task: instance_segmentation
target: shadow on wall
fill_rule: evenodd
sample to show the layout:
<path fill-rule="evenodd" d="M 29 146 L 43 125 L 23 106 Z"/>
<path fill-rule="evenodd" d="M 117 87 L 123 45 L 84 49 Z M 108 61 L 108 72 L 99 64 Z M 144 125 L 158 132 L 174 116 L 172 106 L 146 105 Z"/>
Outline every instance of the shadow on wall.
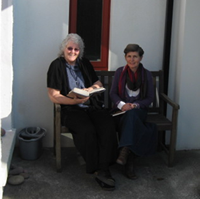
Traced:
<path fill-rule="evenodd" d="M 3 0 L 1 1 L 2 5 L 2 10 L 1 8 L 2 11 L 7 8 L 11 6 L 12 6 L 12 1 L 10 0 Z"/>

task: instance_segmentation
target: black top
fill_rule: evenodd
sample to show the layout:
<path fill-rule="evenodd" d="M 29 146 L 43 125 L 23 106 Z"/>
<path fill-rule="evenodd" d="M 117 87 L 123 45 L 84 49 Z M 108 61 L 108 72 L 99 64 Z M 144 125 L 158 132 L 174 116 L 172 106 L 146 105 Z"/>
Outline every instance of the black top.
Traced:
<path fill-rule="evenodd" d="M 58 57 L 60 58 L 55 59 L 50 65 L 49 69 L 47 73 L 47 87 L 55 89 L 60 91 L 62 95 L 66 96 L 70 90 L 68 80 L 66 69 L 66 62 L 64 58 L 62 57 Z M 89 61 L 88 59 L 83 58 L 78 60 L 78 67 L 79 67 L 81 71 L 85 82 L 85 86 L 86 88 L 92 86 L 93 84 L 94 83 L 99 80 L 95 72 L 93 67 Z"/>
<path fill-rule="evenodd" d="M 59 90 L 62 95 L 66 96 L 69 92 L 70 91 L 68 79 L 66 68 L 66 60 L 62 57 L 58 57 L 60 58 L 55 59 L 50 65 L 49 69 L 47 73 L 47 87 Z M 80 69 L 84 79 L 86 89 L 87 88 L 91 86 L 97 81 L 99 80 L 99 79 L 96 74 L 92 65 L 88 59 L 84 58 L 80 59 L 78 59 L 77 64 Z M 99 101 L 98 97 L 96 96 L 92 97 L 91 96 L 90 101 L 93 103 L 91 104 L 95 106 L 97 105 L 95 102 Z"/>

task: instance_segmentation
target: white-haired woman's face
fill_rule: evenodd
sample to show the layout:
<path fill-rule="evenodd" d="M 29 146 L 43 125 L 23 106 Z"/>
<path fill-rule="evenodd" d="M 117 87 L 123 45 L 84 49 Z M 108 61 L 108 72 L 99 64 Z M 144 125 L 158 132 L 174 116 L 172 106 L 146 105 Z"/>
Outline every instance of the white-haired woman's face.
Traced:
<path fill-rule="evenodd" d="M 64 50 L 64 55 L 65 59 L 70 65 L 74 65 L 76 63 L 76 59 L 78 58 L 80 52 L 79 45 L 72 42 L 69 42 L 66 46 Z"/>

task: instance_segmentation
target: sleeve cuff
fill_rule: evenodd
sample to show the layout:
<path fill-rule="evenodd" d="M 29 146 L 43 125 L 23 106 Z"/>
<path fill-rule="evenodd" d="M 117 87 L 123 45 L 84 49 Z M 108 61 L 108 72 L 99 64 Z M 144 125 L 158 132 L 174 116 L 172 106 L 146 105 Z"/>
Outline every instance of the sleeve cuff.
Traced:
<path fill-rule="evenodd" d="M 117 106 L 117 108 L 121 110 L 122 108 L 126 103 L 122 101 L 120 101 Z"/>

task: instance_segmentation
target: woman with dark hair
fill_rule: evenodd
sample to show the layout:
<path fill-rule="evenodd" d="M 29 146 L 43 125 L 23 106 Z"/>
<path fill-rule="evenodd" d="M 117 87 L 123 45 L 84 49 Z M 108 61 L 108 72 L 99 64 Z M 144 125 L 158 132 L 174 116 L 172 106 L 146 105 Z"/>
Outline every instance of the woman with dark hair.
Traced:
<path fill-rule="evenodd" d="M 118 68 L 116 71 L 110 93 L 110 96 L 113 102 L 114 106 L 114 110 L 119 109 L 126 113 L 113 117 L 116 121 L 117 126 L 120 137 L 119 144 L 120 153 L 117 159 L 117 163 L 126 166 L 125 169 L 127 177 L 134 180 L 136 176 L 133 170 L 133 161 L 134 157 L 138 156 L 142 156 L 149 155 L 155 152 L 157 144 L 157 132 L 156 128 L 154 124 L 149 124 L 145 122 L 146 120 L 148 108 L 153 101 L 154 96 L 153 83 L 151 74 L 148 70 L 144 68 L 141 62 L 144 52 L 140 46 L 136 44 L 128 44 L 124 50 L 125 55 L 126 65 Z"/>
<path fill-rule="evenodd" d="M 62 124 L 68 127 L 73 136 L 74 144 L 86 162 L 86 173 L 95 173 L 96 175 L 95 179 L 103 189 L 112 190 L 115 188 L 115 180 L 113 179 L 109 170 L 109 165 L 115 162 L 117 157 L 116 153 L 117 145 L 115 126 L 112 118 L 109 112 L 103 108 L 103 104 L 98 95 L 91 96 L 91 97 L 80 98 L 74 94 L 74 97 L 69 97 L 68 94 L 73 88 L 77 87 L 89 91 L 93 90 L 93 89 L 102 87 L 102 83 L 99 80 L 90 62 L 85 58 L 83 58 L 84 44 L 80 36 L 76 34 L 71 33 L 63 40 L 58 58 L 51 63 L 47 74 L 47 84 L 49 97 L 53 103 L 61 104 L 61 112 Z"/>

